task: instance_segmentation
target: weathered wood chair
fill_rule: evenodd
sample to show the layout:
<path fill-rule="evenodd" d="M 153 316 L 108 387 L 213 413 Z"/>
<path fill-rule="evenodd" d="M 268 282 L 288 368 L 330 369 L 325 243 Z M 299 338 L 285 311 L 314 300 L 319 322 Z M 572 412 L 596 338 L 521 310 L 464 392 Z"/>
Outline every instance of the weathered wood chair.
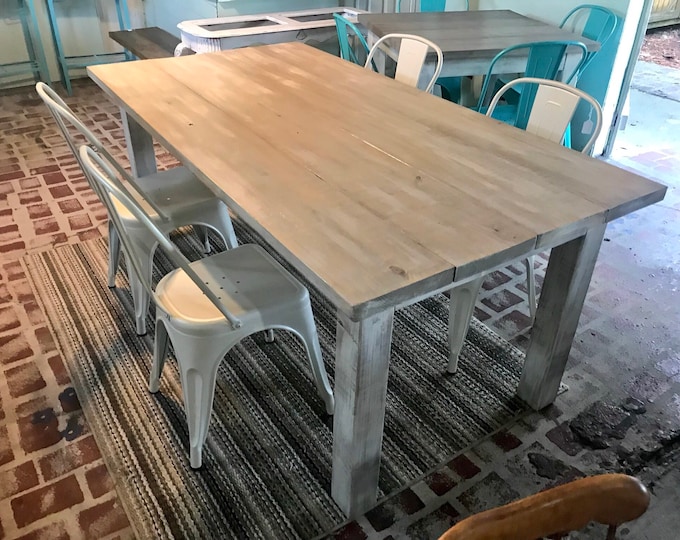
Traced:
<path fill-rule="evenodd" d="M 456 524 L 441 536 L 439 540 L 535 540 L 540 538 L 561 539 L 569 532 L 581 529 L 592 522 L 608 525 L 607 540 L 615 540 L 617 526 L 640 517 L 648 508 L 650 496 L 645 487 L 635 478 L 620 474 L 604 474 L 574 481 L 519 500 L 509 504 L 474 515 Z"/>

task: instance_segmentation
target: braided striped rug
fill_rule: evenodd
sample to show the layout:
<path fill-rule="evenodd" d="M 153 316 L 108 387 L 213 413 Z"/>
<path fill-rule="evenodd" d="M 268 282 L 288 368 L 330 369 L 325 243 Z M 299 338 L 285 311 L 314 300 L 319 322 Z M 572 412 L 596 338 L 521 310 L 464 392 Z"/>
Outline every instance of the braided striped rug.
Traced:
<path fill-rule="evenodd" d="M 262 335 L 253 335 L 231 351 L 220 366 L 213 414 L 201 469 L 193 472 L 188 465 L 187 434 L 176 362 L 167 361 L 159 394 L 151 395 L 146 389 L 152 354 L 153 319 L 150 315 L 147 337 L 135 335 L 128 285 L 123 272 L 119 272 L 118 288 L 111 290 L 106 285 L 107 243 L 101 238 L 27 256 L 23 264 L 69 370 L 89 424 L 113 478 L 122 503 L 138 538 L 313 538 L 333 530 L 346 519 L 330 496 L 332 424 L 315 390 L 301 344 L 291 335 L 280 331 L 274 344 L 265 343 Z M 475 442 L 501 428 L 525 411 L 525 406 L 514 394 L 520 376 L 522 353 L 475 320 L 471 326 L 456 375 L 446 375 L 448 299 L 441 295 L 398 311 L 395 317 L 380 479 L 381 498 L 403 488 Z M 335 317 L 333 306 L 311 286 L 310 291 L 326 367 L 332 383 L 334 372 Z M 201 249 L 193 234 L 181 234 L 176 239 L 185 253 L 196 259 Z M 256 235 L 237 223 L 240 242 L 263 242 Z M 157 276 L 169 269 L 169 262 L 161 255 L 156 255 Z"/>

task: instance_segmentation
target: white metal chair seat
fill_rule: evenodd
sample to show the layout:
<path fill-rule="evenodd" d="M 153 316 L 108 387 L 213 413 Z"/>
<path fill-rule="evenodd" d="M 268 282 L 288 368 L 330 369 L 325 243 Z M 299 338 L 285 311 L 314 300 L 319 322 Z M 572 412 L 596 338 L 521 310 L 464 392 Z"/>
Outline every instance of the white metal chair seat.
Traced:
<path fill-rule="evenodd" d="M 191 268 L 220 292 L 220 299 L 226 308 L 246 326 L 254 324 L 268 328 L 279 325 L 293 311 L 309 301 L 308 291 L 284 269 L 259 245 L 248 244 L 190 263 Z M 225 319 L 222 313 L 185 272 L 178 269 L 164 276 L 155 288 L 156 304 L 180 326 L 184 323 L 190 327 L 204 325 L 210 332 L 225 330 Z"/>
<path fill-rule="evenodd" d="M 171 341 L 178 363 L 189 432 L 190 464 L 194 469 L 202 465 L 202 449 L 207 436 L 219 364 L 232 347 L 250 334 L 275 328 L 289 330 L 301 338 L 311 365 L 315 384 L 329 414 L 333 413 L 334 399 L 325 370 L 307 289 L 292 276 L 263 249 L 256 245 L 245 245 L 189 263 L 119 180 L 120 171 L 116 172 L 106 158 L 87 146 L 81 146 L 80 158 L 92 180 L 98 184 L 115 225 L 125 231 L 128 225 L 121 220 L 116 209 L 123 204 L 138 226 L 146 227 L 177 268 L 162 278 L 154 290 L 149 273 L 144 270 L 145 259 L 134 245 L 134 236 L 126 234 L 120 236 L 125 251 L 137 277 L 137 283 L 145 288 L 156 304 L 156 326 L 153 364 L 149 379 L 149 390 L 157 393 L 168 346 Z"/>
<path fill-rule="evenodd" d="M 135 179 L 125 175 L 137 195 L 137 202 L 144 201 L 145 208 L 153 217 L 155 224 L 167 235 L 178 228 L 188 225 L 199 225 L 214 229 L 221 235 L 227 247 L 232 248 L 238 245 L 227 207 L 185 167 L 177 167 Z M 49 109 L 66 141 L 81 167 L 85 171 L 77 151 L 76 142 L 69 128 L 73 128 L 83 136 L 87 142 L 110 161 L 119 172 L 125 172 L 123 168 L 111 155 L 91 131 L 79 120 L 65 103 L 49 86 L 39 81 L 36 85 L 36 90 Z M 137 227 L 129 222 L 132 215 L 122 206 L 118 204 L 117 209 L 128 226 L 128 234 L 136 235 L 135 248 L 146 252 L 145 270 L 151 275 L 153 264 L 153 256 L 157 242 L 145 227 Z M 138 334 L 146 334 L 146 315 L 149 304 L 149 298 L 145 290 L 136 283 L 134 273 L 129 276 L 135 309 L 136 329 Z M 119 233 L 109 218 L 109 255 L 108 286 L 114 287 L 120 256 L 120 242 Z M 88 178 L 89 184 L 101 200 L 100 189 Z M 205 235 L 205 251 L 210 252 L 210 245 Z"/>

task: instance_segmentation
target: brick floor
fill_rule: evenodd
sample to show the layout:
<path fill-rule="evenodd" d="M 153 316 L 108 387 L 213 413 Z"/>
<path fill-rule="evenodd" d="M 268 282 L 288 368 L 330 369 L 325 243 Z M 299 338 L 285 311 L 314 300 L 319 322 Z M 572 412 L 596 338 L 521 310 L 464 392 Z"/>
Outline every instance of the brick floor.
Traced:
<path fill-rule="evenodd" d="M 680 314 L 669 298 L 675 296 L 672 249 L 677 249 L 678 231 L 668 223 L 678 222 L 672 202 L 624 218 L 609 228 L 564 379 L 570 390 L 559 396 L 555 405 L 539 413 L 533 413 L 462 454 L 332 534 L 337 539 L 434 538 L 461 517 L 582 475 L 620 469 L 639 475 L 648 483 L 661 482 L 677 462 L 669 457 L 665 466 L 640 465 L 641 449 L 668 457 L 677 443 L 672 435 L 680 415 L 680 339 L 675 336 Z M 88 186 L 36 93 L 28 89 L 0 94 L 0 107 L 3 133 L 0 150 L 0 538 L 132 538 L 132 530 L 117 500 L 113 480 L 107 471 L 40 308 L 21 269 L 20 258 L 27 253 L 106 234 L 106 213 Z M 522 347 L 527 344 L 529 327 L 524 268 L 521 262 L 493 273 L 485 282 L 475 312 L 477 317 Z M 118 111 L 95 86 L 86 83 L 75 86 L 75 96 L 66 100 L 91 129 L 101 137 L 116 156 L 125 161 L 125 149 Z M 615 412 L 627 410 L 635 397 L 645 408 L 623 434 L 623 438 L 608 440 L 609 448 L 591 448 L 572 429 L 573 421 L 594 403 L 607 403 Z M 674 179 L 680 178 L 680 163 L 672 149 L 662 147 L 637 156 L 642 165 Z M 158 146 L 159 167 L 174 167 L 175 159 Z M 536 257 L 539 287 L 548 257 Z M 627 165 L 635 164 L 635 156 L 627 156 Z"/>

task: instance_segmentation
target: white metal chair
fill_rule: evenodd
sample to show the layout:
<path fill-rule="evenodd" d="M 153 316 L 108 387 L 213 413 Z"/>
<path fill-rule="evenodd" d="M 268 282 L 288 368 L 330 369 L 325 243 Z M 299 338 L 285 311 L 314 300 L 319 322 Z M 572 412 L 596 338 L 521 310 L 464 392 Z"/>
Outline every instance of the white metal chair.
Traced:
<path fill-rule="evenodd" d="M 218 366 L 230 349 L 248 335 L 273 328 L 289 330 L 302 339 L 309 358 L 316 386 L 329 415 L 333 413 L 334 400 L 323 362 L 308 291 L 260 246 L 248 244 L 190 263 L 164 233 L 120 181 L 114 162 L 83 145 L 80 149 L 80 158 L 94 182 L 98 183 L 111 217 L 119 228 L 126 231 L 132 222 L 146 228 L 177 268 L 163 277 L 154 290 L 144 262 L 135 246 L 139 236 L 120 234 L 123 247 L 139 280 L 156 304 L 156 319 L 154 357 L 149 380 L 149 392 L 159 391 L 159 380 L 167 353 L 168 339 L 172 343 L 178 363 L 188 426 L 191 466 L 196 469 L 202 465 L 202 450 L 207 434 L 213 402 Z M 122 221 L 119 208 L 124 208 L 131 216 Z"/>
<path fill-rule="evenodd" d="M 528 112 L 526 131 L 560 144 L 563 142 L 565 131 L 570 124 L 579 104 L 583 101 L 590 105 L 591 112 L 588 119 L 579 127 L 583 132 L 591 134 L 581 152 L 588 153 L 600 132 L 602 125 L 602 114 L 600 106 L 597 101 L 585 92 L 561 82 L 551 80 L 534 78 L 518 78 L 504 85 L 493 98 L 485 115 L 492 116 L 494 109 L 506 92 L 520 85 L 532 85 L 537 87 L 534 98 L 529 104 L 530 111 L 518 111 L 517 115 L 525 118 Z M 447 372 L 454 373 L 457 369 L 458 356 L 462 348 L 479 290 L 483 282 L 483 278 L 478 278 L 452 289 L 449 325 L 450 357 Z M 527 285 L 530 316 L 534 319 L 537 308 L 534 263 L 533 255 L 524 260 L 527 271 Z M 524 89 L 522 94 L 529 95 L 528 89 Z M 594 123 L 591 119 L 593 112 L 596 116 Z"/>
<path fill-rule="evenodd" d="M 96 137 L 75 115 L 59 96 L 46 84 L 39 82 L 36 86 L 36 90 L 49 109 L 73 154 L 84 172 L 83 164 L 77 151 L 78 144 L 70 128 L 75 129 L 91 145 L 108 159 L 145 201 L 152 213 L 154 223 L 167 235 L 173 230 L 186 225 L 199 225 L 216 230 L 222 237 L 228 248 L 235 248 L 238 244 L 227 207 L 185 167 L 178 167 L 139 178 L 133 179 L 110 154 Z M 120 207 L 121 219 L 127 226 L 128 233 L 135 236 L 137 249 L 145 251 L 144 270 L 150 277 L 153 267 L 153 256 L 157 242 L 155 238 L 146 228 L 137 226 L 135 221 L 129 223 L 130 216 Z M 129 275 L 135 308 L 136 330 L 141 335 L 146 333 L 146 315 L 149 304 L 149 298 L 144 289 L 134 285 L 134 275 Z M 109 258 L 108 287 L 115 287 L 115 276 L 120 262 L 120 242 L 119 233 L 109 218 Z M 101 199 L 101 193 L 97 185 L 88 178 L 91 187 Z M 206 228 L 205 245 L 206 253 L 211 251 Z"/>
<path fill-rule="evenodd" d="M 384 42 L 393 39 L 399 39 L 400 41 L 395 77 L 396 80 L 417 88 L 419 81 L 428 52 L 432 50 L 436 54 L 437 58 L 433 75 L 424 89 L 427 93 L 431 91 L 441 71 L 443 63 L 443 54 L 441 48 L 433 42 L 425 38 L 416 35 L 397 33 L 392 33 L 384 36 L 377 40 L 370 50 L 365 64 L 365 68 L 371 69 L 374 56 L 381 46 L 385 47 Z"/>
<path fill-rule="evenodd" d="M 584 100 L 590 107 L 588 119 L 580 126 L 580 130 L 589 137 L 581 152 L 589 153 L 602 128 L 602 113 L 600 105 L 593 97 L 579 89 L 557 81 L 532 78 L 520 78 L 510 82 L 502 87 L 493 98 L 486 115 L 492 117 L 493 111 L 505 92 L 519 85 L 528 85 L 537 86 L 536 95 L 533 102 L 526 127 L 526 131 L 557 143 L 562 143 L 568 126 L 577 127 L 572 125 L 572 119 L 580 103 Z M 530 316 L 534 319 L 537 308 L 534 263 L 534 256 L 530 256 L 525 261 L 527 272 L 527 285 Z M 596 120 L 591 119 L 594 113 Z"/>

